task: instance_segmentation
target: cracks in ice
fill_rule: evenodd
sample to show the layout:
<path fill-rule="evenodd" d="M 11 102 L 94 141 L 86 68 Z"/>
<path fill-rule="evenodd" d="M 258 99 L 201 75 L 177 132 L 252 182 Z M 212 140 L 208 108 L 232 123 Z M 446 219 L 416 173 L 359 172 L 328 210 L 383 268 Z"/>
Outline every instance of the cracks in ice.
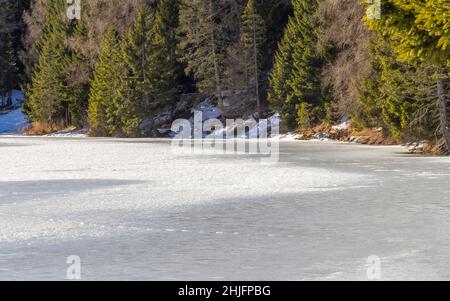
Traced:
<path fill-rule="evenodd" d="M 188 233 L 192 234 L 215 235 L 220 236 L 227 235 L 231 236 L 246 235 L 258 236 L 277 237 L 281 237 L 286 236 L 284 237 L 292 238 L 296 236 L 291 234 L 285 235 L 279 235 L 272 233 L 251 233 L 231 231 L 198 230 L 181 229 L 169 228 L 147 228 L 146 227 L 145 232 L 164 233 Z"/>

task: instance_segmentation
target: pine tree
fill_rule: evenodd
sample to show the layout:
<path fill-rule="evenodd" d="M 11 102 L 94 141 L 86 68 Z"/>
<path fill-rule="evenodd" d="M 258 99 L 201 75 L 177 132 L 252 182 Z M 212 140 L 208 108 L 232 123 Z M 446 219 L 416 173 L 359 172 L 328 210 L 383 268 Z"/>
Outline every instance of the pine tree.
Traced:
<path fill-rule="evenodd" d="M 130 29 L 124 41 L 122 50 L 125 61 L 130 71 L 129 78 L 127 82 L 127 97 L 134 103 L 141 118 L 152 121 L 157 115 L 166 110 L 171 109 L 175 102 L 177 91 L 177 79 L 180 68 L 176 58 L 176 54 L 177 40 L 175 31 L 178 25 L 176 18 L 178 14 L 178 5 L 177 1 L 171 0 L 164 0 L 159 2 L 155 13 L 149 7 L 144 6 L 139 10 L 134 28 Z"/>
<path fill-rule="evenodd" d="M 180 76 L 180 67 L 177 58 L 177 53 L 178 41 L 177 30 L 180 26 L 179 17 L 179 0 L 159 0 L 157 10 L 155 21 L 155 34 L 160 35 L 160 39 L 159 39 L 161 46 L 165 51 L 169 65 L 167 69 L 169 70 L 171 78 L 175 79 Z M 172 84 L 176 86 L 176 83 Z"/>
<path fill-rule="evenodd" d="M 10 91 L 14 88 L 18 88 L 20 83 L 20 78 L 22 70 L 22 67 L 18 58 L 18 54 L 21 47 L 21 40 L 24 29 L 24 25 L 21 17 L 23 13 L 23 11 L 29 7 L 29 0 L 0 0 L 0 82 L 0 97 L 3 97 L 3 101 L 10 99 Z"/>
<path fill-rule="evenodd" d="M 410 139 L 422 140 L 433 136 L 433 120 L 429 117 L 437 111 L 433 106 L 427 106 L 434 93 L 432 87 L 433 83 L 431 67 L 416 63 L 398 62 L 395 51 L 383 37 L 377 35 L 373 37 L 369 49 L 372 59 L 372 76 L 366 80 L 361 94 L 362 112 L 362 125 L 366 127 L 375 127 L 384 126 L 399 142 L 410 141 Z M 426 111 L 420 109 L 427 105 Z M 415 122 L 419 116 L 420 122 Z"/>
<path fill-rule="evenodd" d="M 260 92 L 260 88 L 262 80 L 262 66 L 264 53 L 263 48 L 266 42 L 266 30 L 264 21 L 258 12 L 256 8 L 254 0 L 249 0 L 242 16 L 241 40 L 243 51 L 243 58 L 246 65 L 247 84 L 248 84 L 247 94 L 256 100 L 256 109 L 258 113 L 258 118 L 262 117 Z"/>
<path fill-rule="evenodd" d="M 390 41 L 397 54 L 397 59 L 401 61 L 433 64 L 435 69 L 434 76 L 436 83 L 435 101 L 437 105 L 439 113 L 439 130 L 441 134 L 443 143 L 443 150 L 445 154 L 450 154 L 450 140 L 448 102 L 447 92 L 450 72 L 450 30 L 448 12 L 450 8 L 447 0 L 391 0 L 383 2 L 381 20 L 373 19 L 367 20 L 370 28 L 380 33 Z"/>
<path fill-rule="evenodd" d="M 16 60 L 13 49 L 12 44 L 11 38 L 9 34 L 0 34 L 0 108 L 8 104 L 8 100 L 11 91 L 17 84 L 16 80 L 16 76 L 18 69 L 16 64 Z"/>
<path fill-rule="evenodd" d="M 307 129 L 311 128 L 310 109 L 310 105 L 305 102 L 300 103 L 302 104 L 297 104 L 296 109 L 297 107 L 297 123 L 298 129 L 304 130 Z"/>
<path fill-rule="evenodd" d="M 420 59 L 426 59 L 434 63 L 441 65 L 446 63 L 450 67 L 450 19 L 448 16 L 450 6 L 447 0 L 391 0 L 382 2 L 382 12 L 380 20 L 374 19 L 368 20 L 369 27 L 379 32 L 390 39 L 394 48 L 397 52 L 399 61 L 410 61 Z"/>
<path fill-rule="evenodd" d="M 77 127 L 82 127 L 87 126 L 88 95 L 89 91 L 89 77 L 91 73 L 88 59 L 80 49 L 79 47 L 71 46 L 66 61 L 66 66 L 65 71 L 67 84 L 71 92 L 69 96 L 69 108 L 68 108 L 71 118 L 70 123 Z M 70 25 L 73 32 L 70 37 L 70 39 L 85 39 L 87 35 L 86 29 L 86 25 L 83 19 L 72 22 L 74 23 Z"/>
<path fill-rule="evenodd" d="M 242 32 L 245 26 L 242 18 L 246 10 L 254 10 L 259 17 L 258 19 L 263 20 L 261 28 L 267 29 L 261 37 L 264 41 L 259 41 L 258 53 L 259 93 L 259 98 L 262 108 L 266 108 L 268 85 L 268 74 L 273 70 L 273 57 L 279 40 L 280 40 L 289 15 L 291 11 L 290 4 L 290 0 L 252 0 L 251 2 L 247 0 L 220 0 L 222 8 L 220 17 L 221 29 L 221 38 L 224 42 L 224 47 L 226 47 L 224 77 L 223 75 L 224 90 L 227 91 L 224 101 L 225 105 L 222 111 L 225 117 L 246 116 L 253 113 L 257 110 L 256 91 L 255 82 L 249 74 L 254 74 L 254 70 L 249 70 L 249 66 L 254 69 L 255 62 L 254 55 L 254 49 L 250 44 L 245 51 L 242 41 Z M 252 38 L 252 27 L 247 26 L 247 32 L 250 33 L 249 38 Z"/>
<path fill-rule="evenodd" d="M 285 32 L 285 36 L 280 43 L 276 54 L 274 66 L 270 80 L 270 88 L 268 94 L 268 100 L 272 110 L 280 112 L 283 120 L 288 120 L 288 124 L 292 122 L 290 117 L 291 113 L 288 107 L 286 107 L 288 96 L 292 93 L 288 82 L 291 77 L 293 60 L 292 56 L 293 52 L 293 45 L 290 40 L 296 38 L 292 35 L 296 33 L 293 29 L 293 23 L 288 23 Z"/>
<path fill-rule="evenodd" d="M 315 53 L 315 45 L 317 37 L 315 30 L 316 26 L 314 16 L 315 10 L 317 6 L 317 2 L 308 0 L 292 0 L 294 14 L 289 20 L 284 36 L 280 44 L 276 57 L 274 70 L 270 82 L 271 88 L 269 94 L 269 99 L 274 109 L 280 110 L 281 116 L 290 128 L 295 125 L 296 105 L 303 102 L 318 106 L 322 105 L 321 102 L 320 72 L 322 64 L 321 60 Z"/>
<path fill-rule="evenodd" d="M 0 0 L 0 8 L 1 6 L 0 15 L 0 34 L 7 33 L 12 35 L 15 41 L 20 35 L 20 33 L 23 29 L 23 24 L 22 15 L 24 11 L 29 8 L 30 4 L 30 0 Z"/>
<path fill-rule="evenodd" d="M 222 93 L 224 77 L 223 79 L 225 60 L 225 49 L 221 34 L 222 27 L 219 21 L 219 1 L 215 0 L 186 0 L 181 1 L 180 14 L 180 48 L 181 60 L 187 65 L 186 69 L 186 73 L 192 73 L 196 80 L 199 91 L 207 95 L 215 95 L 220 98 Z"/>
<path fill-rule="evenodd" d="M 67 52 L 65 45 L 67 25 L 65 17 L 66 3 L 64 0 L 54 0 L 50 6 L 46 23 L 41 39 L 38 44 L 39 54 L 39 59 L 37 64 L 33 69 L 31 84 L 25 88 L 29 118 L 33 121 L 41 122 L 50 126 L 61 122 L 67 125 L 69 121 L 68 103 L 67 101 L 69 93 L 65 80 L 65 65 Z"/>
<path fill-rule="evenodd" d="M 291 5 L 291 0 L 255 0 L 255 4 L 259 13 L 265 22 L 266 28 L 271 30 L 266 30 L 266 44 L 264 48 L 264 54 L 265 60 L 262 66 L 265 66 L 265 69 L 271 69 L 273 65 L 273 61 L 274 53 L 277 49 L 278 43 L 281 39 L 283 35 L 283 30 L 285 27 L 292 10 Z"/>
<path fill-rule="evenodd" d="M 292 94 L 288 95 L 288 99 L 292 104 L 297 103 L 306 102 L 317 107 L 321 105 L 321 91 L 320 82 L 321 62 L 316 53 L 315 47 L 317 38 L 315 31 L 316 25 L 313 17 L 318 2 L 310 0 L 302 0 L 293 3 L 295 12 L 297 12 L 296 24 L 297 30 L 301 31 L 301 39 L 294 41 L 294 51 L 292 55 L 293 60 L 292 71 L 292 75 L 288 83 L 292 90 Z"/>
<path fill-rule="evenodd" d="M 127 82 L 127 95 L 133 102 L 142 118 L 151 114 L 154 101 L 152 97 L 157 91 L 154 90 L 155 76 L 157 73 L 155 58 L 156 45 L 154 43 L 153 29 L 154 23 L 154 16 L 148 7 L 143 6 L 140 10 L 137 15 L 134 27 L 129 30 L 122 44 L 122 54 L 129 71 Z"/>
<path fill-rule="evenodd" d="M 183 74 L 182 68 L 177 58 L 178 39 L 177 32 L 179 25 L 179 4 L 178 0 L 160 0 L 157 6 L 154 23 L 152 28 L 153 48 L 153 52 L 152 57 L 156 72 L 153 73 L 154 106 L 153 113 L 155 115 L 172 108 L 178 100 L 178 80 Z"/>
<path fill-rule="evenodd" d="M 20 55 L 21 62 L 24 64 L 24 74 L 27 82 L 31 81 L 34 66 L 38 63 L 39 57 L 39 43 L 42 39 L 51 4 L 51 1 L 43 0 L 30 0 L 31 4 L 29 9 L 23 15 L 23 19 L 26 26 L 26 31 L 23 38 L 24 51 Z"/>
<path fill-rule="evenodd" d="M 139 119 L 135 110 L 135 106 L 126 95 L 125 82 L 127 71 L 120 49 L 120 43 L 114 28 L 110 28 L 106 33 L 102 45 L 102 49 L 99 57 L 99 61 L 95 67 L 89 98 L 89 108 L 88 112 L 91 134 L 97 136 L 113 136 L 131 135 L 135 134 L 138 127 Z"/>

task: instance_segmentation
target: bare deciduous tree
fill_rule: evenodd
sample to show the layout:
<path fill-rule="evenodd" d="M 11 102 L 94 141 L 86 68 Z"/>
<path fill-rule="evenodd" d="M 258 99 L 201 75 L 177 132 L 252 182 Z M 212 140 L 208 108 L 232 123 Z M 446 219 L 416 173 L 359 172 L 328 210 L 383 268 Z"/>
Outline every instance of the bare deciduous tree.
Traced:
<path fill-rule="evenodd" d="M 365 12 L 359 0 L 321 0 L 319 4 L 316 16 L 319 20 L 321 25 L 318 29 L 320 37 L 318 41 L 317 49 L 320 53 L 332 48 L 336 55 L 331 58 L 330 62 L 325 68 L 323 72 L 323 84 L 331 86 L 337 111 L 341 115 L 345 115 L 352 111 L 359 111 L 359 88 L 361 84 L 361 79 L 367 78 L 371 72 L 370 61 L 370 56 L 367 50 L 370 38 L 370 34 L 367 29 L 362 20 Z"/>

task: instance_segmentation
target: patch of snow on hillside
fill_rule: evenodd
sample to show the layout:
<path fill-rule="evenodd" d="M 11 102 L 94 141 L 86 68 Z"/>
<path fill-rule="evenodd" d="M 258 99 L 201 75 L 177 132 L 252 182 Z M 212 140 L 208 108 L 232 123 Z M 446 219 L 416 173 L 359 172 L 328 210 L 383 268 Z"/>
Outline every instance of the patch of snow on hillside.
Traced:
<path fill-rule="evenodd" d="M 337 130 L 345 130 L 349 129 L 350 125 L 348 121 L 346 121 L 338 125 L 333 126 L 332 129 Z"/>
<path fill-rule="evenodd" d="M 88 137 L 88 130 L 86 129 L 83 129 L 79 130 L 69 130 L 61 131 L 54 133 L 52 133 L 44 136 L 48 137 L 65 137 L 80 138 L 84 138 Z"/>
<path fill-rule="evenodd" d="M 22 113 L 20 105 L 24 98 L 23 94 L 19 90 L 14 90 L 12 95 L 13 99 L 13 103 L 14 109 L 9 111 L 0 112 L 0 134 L 12 134 L 20 132 L 20 130 L 28 125 L 26 118 L 26 116 Z"/>
<path fill-rule="evenodd" d="M 203 121 L 213 119 L 219 119 L 222 114 L 222 112 L 219 107 L 216 106 L 212 104 L 210 99 L 208 98 L 192 109 L 191 112 L 193 114 L 197 111 L 198 111 L 202 112 L 203 120 Z"/>
<path fill-rule="evenodd" d="M 281 134 L 279 137 L 280 140 L 289 141 L 294 141 L 303 140 L 303 135 L 293 132 L 289 132 L 285 134 Z"/>

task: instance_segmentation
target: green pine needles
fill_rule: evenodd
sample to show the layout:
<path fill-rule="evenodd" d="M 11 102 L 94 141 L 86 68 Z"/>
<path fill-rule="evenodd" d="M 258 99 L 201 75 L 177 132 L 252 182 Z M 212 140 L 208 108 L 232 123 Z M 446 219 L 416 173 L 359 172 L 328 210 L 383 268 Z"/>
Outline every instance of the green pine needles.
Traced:
<path fill-rule="evenodd" d="M 317 25 L 314 17 L 314 13 L 317 5 L 317 1 L 305 0 L 293 0 L 292 2 L 294 13 L 290 18 L 285 31 L 284 36 L 279 45 L 278 51 L 275 58 L 275 66 L 270 81 L 270 87 L 268 98 L 271 106 L 273 110 L 279 111 L 287 127 L 292 128 L 296 127 L 296 111 L 297 105 L 304 102 L 316 106 L 321 106 L 322 100 L 321 96 L 320 75 L 322 62 L 315 50 L 315 45 L 317 38 L 315 31 Z"/>
<path fill-rule="evenodd" d="M 134 26 L 125 34 L 123 38 L 119 38 L 114 28 L 109 29 L 104 39 L 99 61 L 94 71 L 94 78 L 91 84 L 91 91 L 89 101 L 89 118 L 92 135 L 135 136 L 141 135 L 140 125 L 144 119 L 151 120 L 172 107 L 176 98 L 178 63 L 176 57 L 176 48 L 177 44 L 175 31 L 178 24 L 170 15 L 178 9 L 177 2 L 173 0 L 164 0 L 159 3 L 158 9 L 155 14 L 148 6 L 142 6 L 138 12 Z"/>

